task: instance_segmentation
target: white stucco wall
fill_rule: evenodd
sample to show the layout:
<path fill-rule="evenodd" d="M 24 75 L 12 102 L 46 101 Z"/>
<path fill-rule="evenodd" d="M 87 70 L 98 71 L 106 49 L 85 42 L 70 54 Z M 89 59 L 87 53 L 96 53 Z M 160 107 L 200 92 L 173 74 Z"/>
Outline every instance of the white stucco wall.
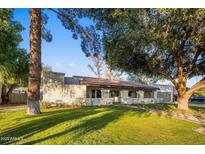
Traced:
<path fill-rule="evenodd" d="M 71 84 L 65 84 L 64 81 L 65 74 L 64 73 L 52 72 L 45 72 L 43 73 L 42 88 L 42 100 L 40 101 L 47 103 L 65 103 L 68 105 L 86 105 L 86 87 L 85 85 Z"/>
<path fill-rule="evenodd" d="M 155 102 L 158 101 L 153 98 L 122 98 L 121 100 L 122 104 L 144 104 L 157 103 Z"/>
<path fill-rule="evenodd" d="M 86 101 L 86 105 L 89 106 L 95 106 L 108 105 L 112 105 L 114 101 L 114 98 L 87 98 Z"/>
<path fill-rule="evenodd" d="M 86 86 L 84 85 L 66 85 L 58 83 L 50 83 L 43 86 L 43 96 L 42 100 L 43 102 L 58 103 L 65 103 L 69 105 L 85 105 L 86 101 Z"/>

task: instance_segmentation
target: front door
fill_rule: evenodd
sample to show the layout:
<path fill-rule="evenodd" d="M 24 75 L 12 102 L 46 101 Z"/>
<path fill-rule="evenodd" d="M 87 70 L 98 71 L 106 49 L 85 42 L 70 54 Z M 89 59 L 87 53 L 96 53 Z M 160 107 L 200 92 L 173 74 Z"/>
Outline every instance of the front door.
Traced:
<path fill-rule="evenodd" d="M 111 98 L 114 98 L 114 103 L 120 103 L 120 91 L 118 90 L 112 90 L 111 93 Z"/>

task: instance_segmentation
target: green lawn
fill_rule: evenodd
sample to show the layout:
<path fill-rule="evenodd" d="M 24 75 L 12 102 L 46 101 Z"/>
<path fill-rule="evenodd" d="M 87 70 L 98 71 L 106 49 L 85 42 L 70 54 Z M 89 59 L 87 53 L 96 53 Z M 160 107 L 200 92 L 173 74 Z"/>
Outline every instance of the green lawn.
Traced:
<path fill-rule="evenodd" d="M 14 111 L 0 112 L 0 117 L 1 121 L 0 126 L 0 138 L 1 136 L 0 144 L 205 144 L 205 136 L 194 131 L 194 129 L 200 128 L 200 125 L 194 123 L 158 115 L 153 113 L 150 113 L 140 110 L 129 109 L 125 107 L 83 107 L 85 108 L 63 109 L 43 109 L 43 115 L 31 117 L 26 116 L 25 111 Z M 18 141 L 11 140 L 5 140 L 5 137 L 20 137 L 23 139 Z"/>
<path fill-rule="evenodd" d="M 156 104 L 133 104 L 134 106 L 143 107 L 145 109 L 164 110 L 162 111 L 175 112 L 177 111 L 182 112 L 177 109 L 177 104 L 162 103 L 158 103 Z M 194 114 L 200 115 L 204 117 L 205 117 L 205 107 L 199 107 L 193 106 L 189 106 L 189 112 L 193 113 Z"/>

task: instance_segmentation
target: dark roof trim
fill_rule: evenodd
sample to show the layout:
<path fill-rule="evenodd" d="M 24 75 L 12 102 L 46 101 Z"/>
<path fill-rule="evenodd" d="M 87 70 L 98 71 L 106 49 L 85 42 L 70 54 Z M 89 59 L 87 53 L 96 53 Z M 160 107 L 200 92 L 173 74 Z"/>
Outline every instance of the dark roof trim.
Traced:
<path fill-rule="evenodd" d="M 118 88 L 116 89 L 120 88 L 118 89 L 124 89 L 129 90 L 127 89 L 134 90 L 138 90 L 149 91 L 153 91 L 158 90 L 158 88 L 154 88 L 148 87 L 150 88 L 138 87 L 134 87 L 124 86 L 110 85 L 98 85 L 100 84 L 96 85 L 92 84 L 92 85 L 85 84 L 86 86 L 91 87 L 107 88 Z"/>
<path fill-rule="evenodd" d="M 152 86 L 151 86 L 144 84 L 138 83 L 131 81 L 125 81 L 111 80 L 102 78 L 90 77 L 78 76 L 74 76 L 72 77 L 80 80 L 80 84 L 86 85 L 89 86 L 108 87 L 106 88 L 112 87 L 128 89 L 146 90 L 155 90 L 159 89 L 159 88 Z"/>

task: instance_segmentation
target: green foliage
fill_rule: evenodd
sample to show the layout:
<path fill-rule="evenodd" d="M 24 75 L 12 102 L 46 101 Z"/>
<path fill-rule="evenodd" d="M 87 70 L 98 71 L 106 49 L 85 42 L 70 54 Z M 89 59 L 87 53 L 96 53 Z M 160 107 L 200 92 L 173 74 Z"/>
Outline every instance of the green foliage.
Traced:
<path fill-rule="evenodd" d="M 80 38 L 81 42 L 81 48 L 84 53 L 86 57 L 90 57 L 97 54 L 100 55 L 100 54 L 103 55 L 103 50 L 101 37 L 96 28 L 92 25 L 84 25 L 80 23 L 80 19 L 84 17 L 88 17 L 87 14 L 87 9 L 60 9 L 54 10 L 56 9 L 49 9 L 54 12 L 55 12 L 62 23 L 62 24 L 66 29 L 71 31 L 73 34 L 73 38 L 76 39 Z"/>
<path fill-rule="evenodd" d="M 103 46 L 101 38 L 101 34 L 97 29 L 97 28 L 92 25 L 84 25 L 79 22 L 82 17 L 88 17 L 88 14 L 89 10 L 87 9 L 49 9 L 52 11 L 56 13 L 57 13 L 58 17 L 61 21 L 63 26 L 67 29 L 71 31 L 73 34 L 73 38 L 76 39 L 80 38 L 81 42 L 81 48 L 87 58 L 88 57 L 92 62 L 92 64 L 89 64 L 88 67 L 97 77 L 100 77 L 105 76 L 110 78 L 116 76 L 113 71 L 110 70 L 105 63 Z M 87 18 L 85 19 L 88 20 Z"/>
<path fill-rule="evenodd" d="M 21 24 L 17 22 L 12 20 L 12 10 L 10 9 L 0 9 L 1 19 L 3 20 L 0 20 L 0 25 L 4 25 L 4 23 L 7 23 L 6 26 L 7 24 L 6 28 L 1 28 L 0 31 L 0 65 L 2 65 L 6 62 L 10 61 L 10 57 L 14 56 L 13 55 L 13 52 L 16 50 L 18 45 L 21 40 L 22 42 L 22 38 L 20 34 L 20 33 L 23 29 L 22 25 Z"/>
<path fill-rule="evenodd" d="M 201 96 L 205 96 L 205 88 L 202 89 L 196 92 L 196 94 L 200 95 Z"/>
<path fill-rule="evenodd" d="M 42 37 L 41 35 L 42 39 L 43 39 L 47 42 L 52 42 L 53 38 L 53 34 L 52 36 L 51 31 L 46 28 L 46 24 L 48 23 L 48 17 L 43 10 L 41 14 L 42 14 L 42 26 L 41 31 L 42 29 L 41 33 Z"/>
<path fill-rule="evenodd" d="M 167 79 L 173 81 L 178 78 L 178 65 L 182 64 L 184 76 L 186 78 L 191 78 L 197 75 L 204 75 L 205 71 L 205 45 L 204 47 L 205 39 L 205 9 L 92 9 L 88 12 L 90 17 L 94 18 L 97 27 L 103 31 L 103 41 L 106 52 L 106 59 L 108 63 L 112 68 L 121 70 L 130 73 L 137 74 L 150 75 L 153 77 L 158 77 Z"/>
<path fill-rule="evenodd" d="M 5 30 L 7 30 L 9 28 L 9 24 L 8 21 L 11 17 L 12 13 L 12 10 L 10 9 L 1 9 L 0 12 L 0 24 L 1 22 L 0 27 L 0 31 Z"/>
<path fill-rule="evenodd" d="M 9 87 L 12 85 L 25 86 L 27 85 L 28 73 L 29 57 L 25 50 L 18 47 L 19 44 L 22 39 L 20 32 L 24 29 L 21 24 L 15 21 L 13 21 L 12 16 L 13 10 L 11 9 L 0 9 L 0 25 L 7 25 L 2 28 L 1 26 L 0 33 L 0 81 L 4 84 Z"/>
<path fill-rule="evenodd" d="M 140 73 L 139 74 L 133 73 L 135 74 L 132 73 L 128 73 L 128 75 L 127 79 L 129 80 L 138 82 L 144 84 L 156 83 L 159 79 L 159 77 L 152 77 L 152 75 L 148 76 L 149 75 L 144 75 Z"/>
<path fill-rule="evenodd" d="M 0 75 L 0 81 L 8 87 L 9 87 L 12 85 L 26 87 L 28 82 L 28 78 L 29 64 L 29 55 L 26 51 L 22 49 L 19 49 L 13 53 L 14 58 L 13 56 L 10 60 L 13 60 L 7 63 L 5 63 L 3 67 L 0 68 L 1 72 Z M 1 69 L 2 68 L 2 71 Z"/>
<path fill-rule="evenodd" d="M 159 115 L 141 110 L 135 110 L 123 107 L 84 107 L 86 108 L 62 109 L 43 109 L 43 116 L 37 116 L 29 117 L 25 115 L 25 111 L 0 112 L 0 117 L 7 117 L 1 119 L 0 128 L 1 136 L 10 137 L 19 137 L 20 140 L 0 140 L 0 144 L 205 144 L 205 136 L 193 131 L 198 128 L 202 126 L 201 125 L 190 122 L 167 117 L 159 114 Z"/>

